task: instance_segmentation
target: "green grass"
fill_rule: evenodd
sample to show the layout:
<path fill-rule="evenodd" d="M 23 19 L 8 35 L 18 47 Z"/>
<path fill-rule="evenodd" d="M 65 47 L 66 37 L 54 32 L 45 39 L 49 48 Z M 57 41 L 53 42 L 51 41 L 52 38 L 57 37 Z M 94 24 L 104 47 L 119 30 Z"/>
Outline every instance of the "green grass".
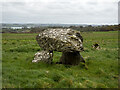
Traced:
<path fill-rule="evenodd" d="M 116 31 L 114 32 L 87 32 L 81 33 L 84 39 L 84 43 L 83 43 L 85 51 L 80 53 L 85 59 L 88 70 L 82 65 L 81 64 L 77 66 L 70 66 L 53 64 L 51 65 L 40 62 L 41 63 L 32 63 L 33 58 L 35 53 L 40 50 L 41 50 L 35 39 L 37 34 L 3 34 L 2 37 L 2 87 L 5 88 L 118 88 L 118 32 Z M 54 62 L 58 61 L 61 55 L 61 52 L 54 52 L 53 62 Z M 92 44 L 98 42 L 102 48 L 99 50 L 92 49 Z"/>

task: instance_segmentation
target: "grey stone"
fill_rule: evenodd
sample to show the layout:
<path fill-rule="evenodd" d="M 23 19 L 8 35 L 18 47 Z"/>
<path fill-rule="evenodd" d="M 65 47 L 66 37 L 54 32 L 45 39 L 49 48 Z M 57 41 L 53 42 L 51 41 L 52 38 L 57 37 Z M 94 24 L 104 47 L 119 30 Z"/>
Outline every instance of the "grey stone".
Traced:
<path fill-rule="evenodd" d="M 81 62 L 85 63 L 85 62 L 83 58 L 78 51 L 74 51 L 76 52 L 63 52 L 61 58 L 60 59 L 60 63 L 62 64 L 64 64 L 69 65 L 67 64 L 72 65 L 77 65 Z"/>
<path fill-rule="evenodd" d="M 92 48 L 96 49 L 100 49 L 100 45 L 97 43 L 96 43 L 92 45 Z"/>
<path fill-rule="evenodd" d="M 44 30 L 43 32 L 38 35 L 37 35 L 36 39 L 40 47 L 44 49 L 45 50 L 51 51 L 66 52 L 82 51 L 83 51 L 83 43 L 82 45 L 83 40 L 82 36 L 81 36 L 79 31 L 77 31 L 69 29 L 47 29 L 49 30 Z"/>
<path fill-rule="evenodd" d="M 52 63 L 53 53 L 54 52 L 44 51 L 39 51 L 41 52 L 37 52 L 34 57 L 34 60 L 31 62 L 36 62 L 34 63 L 42 61 L 48 63 Z"/>

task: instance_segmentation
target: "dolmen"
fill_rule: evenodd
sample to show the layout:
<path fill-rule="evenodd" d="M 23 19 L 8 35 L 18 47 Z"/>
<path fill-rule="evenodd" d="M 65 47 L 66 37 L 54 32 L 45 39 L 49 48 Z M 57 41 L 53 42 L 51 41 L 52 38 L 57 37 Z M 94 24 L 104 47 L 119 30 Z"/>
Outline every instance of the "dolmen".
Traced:
<path fill-rule="evenodd" d="M 79 31 L 70 29 L 64 29 L 58 28 L 56 29 L 47 29 L 43 31 L 38 35 L 37 35 L 36 39 L 38 44 L 39 44 L 40 48 L 42 48 L 42 51 L 37 52 L 34 57 L 34 60 L 31 62 L 39 62 L 41 61 L 51 64 L 53 59 L 53 51 L 62 52 L 62 55 L 59 61 L 60 62 L 55 62 L 59 64 L 72 65 L 77 65 L 81 62 L 85 63 L 85 61 L 81 55 L 80 54 L 81 51 L 84 51 L 83 46 L 83 39 Z"/>

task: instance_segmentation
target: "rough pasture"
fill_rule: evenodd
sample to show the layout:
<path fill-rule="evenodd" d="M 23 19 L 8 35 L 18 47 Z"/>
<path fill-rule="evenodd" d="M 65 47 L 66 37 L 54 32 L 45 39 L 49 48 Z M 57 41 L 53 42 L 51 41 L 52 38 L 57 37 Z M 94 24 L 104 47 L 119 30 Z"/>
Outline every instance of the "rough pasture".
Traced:
<path fill-rule="evenodd" d="M 81 64 L 77 66 L 61 65 L 54 64 L 54 63 L 51 65 L 43 63 L 32 63 L 33 58 L 35 53 L 40 50 L 41 50 L 35 39 L 37 34 L 26 34 L 12 34 L 8 33 L 2 34 L 2 84 L 3 88 L 117 88 L 118 86 L 118 37 L 118 33 L 117 31 L 114 31 L 110 32 L 86 32 L 82 33 L 83 39 L 84 37 L 84 42 L 83 44 L 85 51 L 80 54 L 85 58 L 88 70 L 82 65 Z M 58 52 L 54 52 L 53 62 L 54 62 L 58 61 L 62 53 Z M 101 48 L 100 50 L 96 50 L 92 48 L 92 45 L 97 42 L 100 46 Z"/>

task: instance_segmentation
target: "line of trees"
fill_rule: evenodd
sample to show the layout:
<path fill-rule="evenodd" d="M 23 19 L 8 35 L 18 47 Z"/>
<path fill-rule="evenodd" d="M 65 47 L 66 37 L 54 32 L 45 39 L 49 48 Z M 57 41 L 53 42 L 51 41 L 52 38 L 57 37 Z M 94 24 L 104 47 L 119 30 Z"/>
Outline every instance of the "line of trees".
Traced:
<path fill-rule="evenodd" d="M 59 28 L 69 28 L 83 32 L 97 31 L 116 31 L 120 30 L 120 25 L 109 25 L 95 26 L 90 25 L 86 26 L 85 27 L 83 26 L 74 26 L 64 27 L 60 26 L 48 27 L 41 27 L 31 28 L 31 31 L 30 32 L 34 33 L 35 32 L 39 32 L 49 28 L 54 28 L 52 29 Z"/>
<path fill-rule="evenodd" d="M 2 29 L 2 33 L 38 33 L 49 28 L 54 28 L 52 29 L 59 28 L 69 28 L 83 32 L 98 31 L 119 31 L 120 29 L 120 24 L 118 25 L 108 25 L 94 26 L 90 25 L 86 26 L 71 26 L 67 27 L 59 26 L 46 26 L 42 27 L 44 26 L 30 28 L 28 29 L 29 28 L 17 29 L 3 28 Z"/>
<path fill-rule="evenodd" d="M 89 25 L 85 27 L 81 26 L 76 26 L 78 27 L 74 26 L 70 26 L 70 28 L 81 31 L 81 32 L 94 31 L 116 31 L 120 30 L 120 25 L 109 25 L 95 26 Z"/>

